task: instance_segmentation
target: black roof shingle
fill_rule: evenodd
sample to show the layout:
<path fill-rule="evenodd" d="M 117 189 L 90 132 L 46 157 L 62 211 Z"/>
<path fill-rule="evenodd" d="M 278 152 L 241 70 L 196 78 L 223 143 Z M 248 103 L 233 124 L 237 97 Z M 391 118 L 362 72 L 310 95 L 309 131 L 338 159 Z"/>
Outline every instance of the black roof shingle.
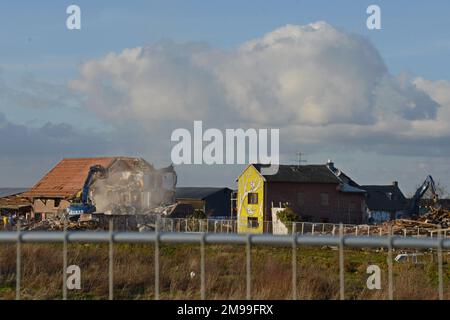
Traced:
<path fill-rule="evenodd" d="M 309 183 L 328 183 L 337 184 L 342 183 L 330 169 L 329 169 L 327 165 L 279 165 L 279 169 L 277 173 L 273 175 L 263 175 L 267 182 L 286 182 Z M 255 164 L 256 169 L 261 172 L 261 167 L 265 167 L 267 165 Z"/>
<path fill-rule="evenodd" d="M 224 187 L 177 187 L 175 193 L 175 198 L 178 199 L 198 199 L 202 200 L 211 195 L 216 193 L 220 191 L 227 190 L 231 193 L 232 190 L 228 188 Z"/>
<path fill-rule="evenodd" d="M 370 211 L 386 211 L 393 212 L 405 209 L 408 201 L 403 194 L 397 185 L 364 185 L 359 187 L 367 191 L 366 204 Z"/>

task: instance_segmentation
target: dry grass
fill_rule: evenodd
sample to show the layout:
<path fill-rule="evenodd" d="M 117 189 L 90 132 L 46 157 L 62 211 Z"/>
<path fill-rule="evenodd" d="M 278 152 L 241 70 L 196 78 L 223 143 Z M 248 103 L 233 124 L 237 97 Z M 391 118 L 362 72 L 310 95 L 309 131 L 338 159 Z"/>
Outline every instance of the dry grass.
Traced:
<path fill-rule="evenodd" d="M 21 298 L 26 299 L 62 299 L 62 246 L 55 244 L 27 244 L 22 246 L 23 256 Z M 116 245 L 114 249 L 114 299 L 154 299 L 154 251 L 152 245 Z M 200 299 L 200 253 L 198 245 L 178 245 L 176 246 L 162 246 L 161 251 L 160 293 L 162 299 Z M 245 248 L 241 246 L 206 246 L 206 287 L 208 299 L 244 299 L 246 291 L 246 280 Z M 297 288 L 299 299 L 339 299 L 338 257 L 337 251 L 329 248 L 299 248 L 297 256 L 298 279 Z M 292 262 L 291 249 L 282 248 L 254 247 L 252 251 L 252 295 L 254 299 L 292 299 Z M 345 283 L 346 299 L 386 299 L 388 295 L 386 253 L 366 250 L 345 250 Z M 82 269 L 81 290 L 68 291 L 68 298 L 73 299 L 108 299 L 108 246 L 95 244 L 70 244 L 68 253 L 69 263 L 77 265 Z M 437 299 L 437 266 L 428 253 L 423 259 L 424 265 L 404 264 L 394 264 L 395 299 Z M 15 288 L 16 249 L 14 245 L 1 245 L 0 250 L 0 299 L 15 299 Z M 366 285 L 366 267 L 371 264 L 377 264 L 382 270 L 382 290 L 367 290 Z M 444 265 L 445 281 L 445 298 L 450 299 L 450 270 L 447 254 Z M 190 272 L 195 272 L 195 277 L 191 277 Z"/>

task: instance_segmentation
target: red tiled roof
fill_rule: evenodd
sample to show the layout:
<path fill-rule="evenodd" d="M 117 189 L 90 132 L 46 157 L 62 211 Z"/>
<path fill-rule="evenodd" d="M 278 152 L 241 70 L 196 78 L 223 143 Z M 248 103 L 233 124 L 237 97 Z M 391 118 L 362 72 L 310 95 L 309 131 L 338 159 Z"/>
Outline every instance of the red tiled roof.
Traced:
<path fill-rule="evenodd" d="M 100 158 L 71 158 L 63 159 L 34 186 L 22 195 L 25 197 L 60 197 L 64 198 L 74 195 L 81 190 L 89 171 L 90 167 L 94 165 L 100 165 L 107 168 L 116 160 L 122 158 L 116 157 L 104 157 Z"/>
<path fill-rule="evenodd" d="M 26 198 L 25 198 L 20 195 L 13 195 L 6 197 L 0 198 L 0 208 L 3 209 L 17 209 L 15 210 L 25 207 L 31 207 L 31 205 L 30 201 Z"/>

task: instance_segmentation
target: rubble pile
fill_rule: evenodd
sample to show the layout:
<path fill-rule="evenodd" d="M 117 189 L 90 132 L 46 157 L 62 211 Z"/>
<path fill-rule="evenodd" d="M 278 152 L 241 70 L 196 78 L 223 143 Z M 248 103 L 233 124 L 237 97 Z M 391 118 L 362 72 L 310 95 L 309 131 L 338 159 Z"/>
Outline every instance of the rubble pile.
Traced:
<path fill-rule="evenodd" d="M 21 229 L 28 231 L 60 231 L 64 230 L 64 224 L 65 224 L 64 220 L 59 217 L 49 218 L 36 222 L 29 222 L 21 223 Z M 91 225 L 85 224 L 87 225 L 82 225 L 77 222 L 67 221 L 67 230 L 71 231 L 78 230 L 89 230 L 96 229 Z"/>
<path fill-rule="evenodd" d="M 449 228 L 450 226 L 450 211 L 442 209 L 431 208 L 429 213 L 417 220 L 427 223 L 437 225 L 441 225 L 442 228 Z"/>
<path fill-rule="evenodd" d="M 430 208 L 430 211 L 426 214 L 414 220 L 410 219 L 399 219 L 385 222 L 379 226 L 372 227 L 373 231 L 382 235 L 388 235 L 390 227 L 392 230 L 392 234 L 397 235 L 415 236 L 418 235 L 430 235 L 430 232 L 438 230 L 439 228 L 446 229 L 450 227 L 450 211 L 442 209 Z"/>

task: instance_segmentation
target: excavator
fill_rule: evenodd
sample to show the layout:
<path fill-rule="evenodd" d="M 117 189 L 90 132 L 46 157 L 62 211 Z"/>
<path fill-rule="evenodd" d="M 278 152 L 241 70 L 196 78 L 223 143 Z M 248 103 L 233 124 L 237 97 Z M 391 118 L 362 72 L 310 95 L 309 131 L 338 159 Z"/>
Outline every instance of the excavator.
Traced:
<path fill-rule="evenodd" d="M 81 194 L 78 198 L 78 202 L 74 202 L 67 208 L 67 212 L 70 220 L 71 219 L 77 218 L 83 214 L 90 214 L 96 212 L 96 207 L 89 198 L 89 192 L 90 186 L 93 181 L 94 175 L 101 179 L 106 178 L 107 174 L 107 170 L 103 166 L 99 165 L 95 165 L 90 167 L 88 175 L 85 181 L 82 189 Z"/>
<path fill-rule="evenodd" d="M 434 207 L 438 207 L 438 201 L 439 199 L 437 194 L 436 187 L 435 183 L 431 175 L 428 175 L 424 182 L 422 184 L 416 191 L 409 204 L 409 207 L 405 211 L 405 216 L 410 217 L 419 215 L 419 204 L 420 200 L 428 190 L 432 190 L 431 191 L 433 198 Z"/>

